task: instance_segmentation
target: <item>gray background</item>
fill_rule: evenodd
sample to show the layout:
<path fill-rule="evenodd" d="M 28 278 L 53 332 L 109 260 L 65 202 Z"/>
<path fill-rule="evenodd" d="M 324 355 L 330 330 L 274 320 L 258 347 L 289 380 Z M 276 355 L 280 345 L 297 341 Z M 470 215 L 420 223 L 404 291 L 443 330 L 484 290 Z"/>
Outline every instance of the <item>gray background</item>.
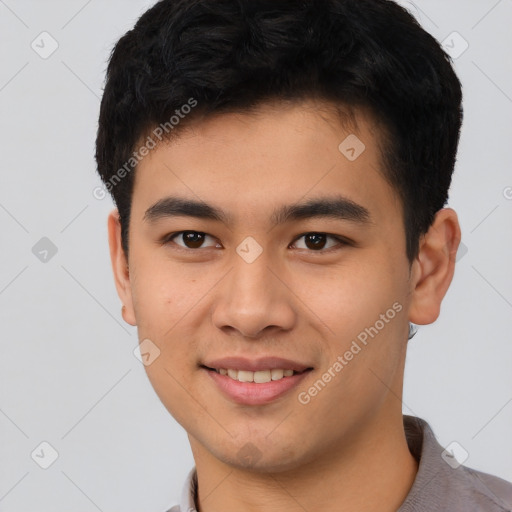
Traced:
<path fill-rule="evenodd" d="M 111 274 L 105 218 L 112 207 L 109 197 L 98 201 L 92 191 L 101 183 L 95 174 L 94 143 L 100 99 L 107 57 L 114 43 L 153 2 L 138 0 L 74 0 L 70 1 L 0 0 L 0 124 L 1 172 L 0 203 L 0 319 L 2 327 L 0 362 L 0 510 L 6 512 L 37 511 L 163 511 L 178 501 L 184 478 L 193 463 L 186 436 L 160 403 L 133 351 L 137 346 L 137 331 L 123 322 Z M 403 1 L 426 29 L 458 55 L 468 42 L 469 48 L 454 60 L 465 94 L 465 121 L 449 206 L 458 210 L 464 239 L 454 280 L 445 300 L 440 319 L 432 326 L 422 327 L 409 346 L 403 412 L 427 418 L 444 447 L 456 440 L 456 454 L 470 454 L 464 464 L 512 480 L 512 271 L 512 159 L 510 151 L 512 128 L 512 77 L 511 42 L 512 0 L 419 0 L 415 3 Z M 48 470 L 39 466 L 50 461 L 51 449 L 39 445 L 46 440 L 59 454 Z M 39 55 L 52 49 L 53 39 L 59 46 L 47 59 Z"/>

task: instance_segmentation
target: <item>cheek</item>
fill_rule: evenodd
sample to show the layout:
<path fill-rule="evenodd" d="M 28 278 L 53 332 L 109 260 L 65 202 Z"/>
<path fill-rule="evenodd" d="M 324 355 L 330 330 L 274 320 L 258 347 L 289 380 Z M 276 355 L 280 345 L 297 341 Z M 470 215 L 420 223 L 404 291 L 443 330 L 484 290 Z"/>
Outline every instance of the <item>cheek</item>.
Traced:
<path fill-rule="evenodd" d="M 336 374 L 345 376 L 334 380 L 338 383 L 347 382 L 356 393 L 374 384 L 379 386 L 377 377 L 371 374 L 371 369 L 386 380 L 391 376 L 402 355 L 405 337 L 407 303 L 407 280 L 400 264 L 393 265 L 393 258 L 381 257 L 386 251 L 380 250 L 380 259 L 377 254 L 359 255 L 321 277 L 307 280 L 308 286 L 303 292 L 310 310 L 317 314 L 326 334 L 326 339 L 322 341 L 324 352 L 323 365 L 328 369 L 341 357 L 344 370 Z"/>
<path fill-rule="evenodd" d="M 403 327 L 406 322 L 405 309 L 394 293 L 382 289 L 382 284 L 352 287 L 352 282 L 357 283 L 357 276 L 352 275 L 346 287 L 339 287 L 329 295 L 331 300 L 323 302 L 322 319 L 332 331 L 323 342 L 324 352 L 321 370 L 311 388 L 302 390 L 311 398 L 310 416 L 325 418 L 326 423 L 339 424 L 345 417 L 357 418 L 378 410 L 390 389 L 395 389 L 396 369 L 400 367 L 404 352 L 405 340 Z"/>
<path fill-rule="evenodd" d="M 380 314 L 391 308 L 394 302 L 402 299 L 404 294 L 400 276 L 396 275 L 390 266 L 381 265 L 370 255 L 366 257 L 360 257 L 360 252 L 352 257 L 346 259 L 342 264 L 314 272 L 295 273 L 295 288 L 306 306 L 313 312 L 329 329 L 330 333 L 355 335 L 359 331 L 378 320 Z"/>
<path fill-rule="evenodd" d="M 142 335 L 151 333 L 155 336 L 168 338 L 171 329 L 185 318 L 193 310 L 201 307 L 201 298 L 205 296 L 211 285 L 212 278 L 200 276 L 200 271 L 175 264 L 164 259 L 159 261 L 151 260 L 138 262 L 135 278 L 132 282 L 132 293 L 138 328 Z"/>

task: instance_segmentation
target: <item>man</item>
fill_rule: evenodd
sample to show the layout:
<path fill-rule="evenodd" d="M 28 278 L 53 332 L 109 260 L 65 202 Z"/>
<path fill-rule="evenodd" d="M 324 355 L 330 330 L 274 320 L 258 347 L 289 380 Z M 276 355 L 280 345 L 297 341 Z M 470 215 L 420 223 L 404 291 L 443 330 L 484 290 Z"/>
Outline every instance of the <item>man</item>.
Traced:
<path fill-rule="evenodd" d="M 431 324 L 438 317 L 442 300 L 452 280 L 460 234 L 456 212 L 445 207 L 456 156 L 462 117 L 461 86 L 445 53 L 403 8 L 388 0 L 221 0 L 163 0 L 147 11 L 115 47 L 110 60 L 100 115 L 96 155 L 99 173 L 118 206 L 108 219 L 112 265 L 125 321 L 137 326 L 148 377 L 165 407 L 187 431 L 195 463 L 186 482 L 181 503 L 171 511 L 338 511 L 511 510 L 512 484 L 451 462 L 424 420 L 402 415 L 401 402 L 406 348 L 413 324 Z"/>

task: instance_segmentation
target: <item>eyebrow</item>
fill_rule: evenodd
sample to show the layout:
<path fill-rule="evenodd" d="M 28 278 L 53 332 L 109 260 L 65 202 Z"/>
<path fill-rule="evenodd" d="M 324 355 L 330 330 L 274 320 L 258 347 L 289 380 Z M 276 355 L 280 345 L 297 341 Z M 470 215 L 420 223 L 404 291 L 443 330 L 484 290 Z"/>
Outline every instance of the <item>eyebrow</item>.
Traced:
<path fill-rule="evenodd" d="M 287 222 L 315 218 L 331 218 L 337 220 L 346 220 L 363 224 L 371 224 L 371 216 L 369 210 L 363 206 L 343 196 L 314 198 L 302 203 L 281 206 L 273 212 L 270 218 L 271 224 L 276 225 L 283 224 Z M 218 207 L 199 201 L 171 196 L 159 200 L 145 211 L 143 220 L 149 222 L 155 222 L 163 218 L 182 216 L 218 221 L 228 225 L 233 224 L 233 217 Z"/>

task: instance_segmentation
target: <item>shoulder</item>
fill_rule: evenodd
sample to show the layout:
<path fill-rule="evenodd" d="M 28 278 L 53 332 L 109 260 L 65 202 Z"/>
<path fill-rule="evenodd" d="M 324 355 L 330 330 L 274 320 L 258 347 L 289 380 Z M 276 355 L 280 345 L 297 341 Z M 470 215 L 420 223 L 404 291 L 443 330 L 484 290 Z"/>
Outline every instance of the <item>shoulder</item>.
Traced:
<path fill-rule="evenodd" d="M 438 442 L 431 428 L 426 421 L 416 417 L 404 416 L 404 427 L 410 451 L 419 463 L 417 475 L 406 499 L 398 512 L 410 512 L 448 510 L 452 512 L 512 512 L 512 484 L 496 476 L 476 470 L 458 463 L 450 447 L 444 448 Z"/>
<path fill-rule="evenodd" d="M 437 467 L 435 471 L 428 471 L 428 478 L 424 478 L 425 474 L 415 481 L 411 490 L 405 501 L 400 508 L 398 512 L 432 512 L 441 510 L 453 512 L 512 512 L 512 484 L 496 476 L 472 469 L 462 465 L 454 469 L 446 465 Z"/>
<path fill-rule="evenodd" d="M 475 510 L 508 511 L 512 511 L 512 483 L 506 481 L 496 476 L 469 468 L 461 465 L 461 471 L 460 476 L 464 478 L 466 491 L 471 498 L 475 505 Z"/>

